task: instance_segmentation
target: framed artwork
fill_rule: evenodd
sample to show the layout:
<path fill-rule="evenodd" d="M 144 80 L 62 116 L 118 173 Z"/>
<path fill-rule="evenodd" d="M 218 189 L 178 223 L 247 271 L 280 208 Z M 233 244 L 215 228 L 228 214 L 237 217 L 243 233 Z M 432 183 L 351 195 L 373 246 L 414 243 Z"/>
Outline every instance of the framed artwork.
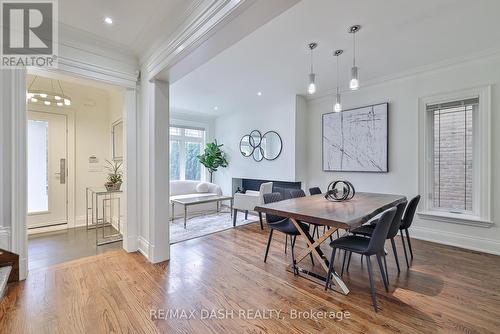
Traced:
<path fill-rule="evenodd" d="M 371 172 L 384 173 L 388 172 L 388 129 L 389 125 L 388 112 L 389 103 L 383 103 L 337 112 L 326 113 L 322 115 L 322 159 L 323 171 L 352 172 Z"/>

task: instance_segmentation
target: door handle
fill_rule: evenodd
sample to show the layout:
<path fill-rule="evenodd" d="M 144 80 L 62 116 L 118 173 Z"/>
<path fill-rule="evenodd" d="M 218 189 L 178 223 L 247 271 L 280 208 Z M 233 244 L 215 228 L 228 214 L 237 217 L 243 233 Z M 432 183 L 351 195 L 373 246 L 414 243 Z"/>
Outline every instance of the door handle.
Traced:
<path fill-rule="evenodd" d="M 60 159 L 60 169 L 59 173 L 55 173 L 59 175 L 60 175 L 60 184 L 65 184 L 66 182 L 66 159 L 62 158 L 64 159 Z"/>

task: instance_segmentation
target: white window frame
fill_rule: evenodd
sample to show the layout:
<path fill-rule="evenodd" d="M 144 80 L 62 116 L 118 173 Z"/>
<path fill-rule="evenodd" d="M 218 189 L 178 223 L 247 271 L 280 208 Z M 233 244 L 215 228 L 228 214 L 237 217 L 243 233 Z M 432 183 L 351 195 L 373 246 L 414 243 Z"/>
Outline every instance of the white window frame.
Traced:
<path fill-rule="evenodd" d="M 202 152 L 204 148 L 206 140 L 207 134 L 206 128 L 193 126 L 181 125 L 171 124 L 170 127 L 179 128 L 181 129 L 181 135 L 169 135 L 169 143 L 171 140 L 175 140 L 179 141 L 180 149 L 180 154 L 179 158 L 180 170 L 179 180 L 186 180 L 185 176 L 186 154 L 185 145 L 188 142 L 197 142 L 201 144 L 201 148 L 200 152 Z M 184 129 L 200 130 L 205 132 L 202 138 L 185 136 Z M 200 163 L 200 175 L 201 181 L 206 181 L 206 173 L 204 172 L 204 168 Z"/>
<path fill-rule="evenodd" d="M 484 227 L 489 227 L 493 225 L 491 218 L 491 98 L 491 85 L 466 90 L 420 98 L 418 107 L 419 113 L 419 192 L 422 196 L 422 200 L 418 214 L 420 218 L 442 222 Z M 477 112 L 473 117 L 473 214 L 454 213 L 436 209 L 433 204 L 434 170 L 434 131 L 433 117 L 427 110 L 426 105 L 462 100 L 479 96 L 479 104 Z"/>

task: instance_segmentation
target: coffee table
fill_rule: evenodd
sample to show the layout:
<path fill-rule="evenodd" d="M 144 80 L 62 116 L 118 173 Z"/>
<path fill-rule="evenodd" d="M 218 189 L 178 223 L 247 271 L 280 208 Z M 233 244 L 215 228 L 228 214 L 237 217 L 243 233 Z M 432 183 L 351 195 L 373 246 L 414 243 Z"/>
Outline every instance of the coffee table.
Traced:
<path fill-rule="evenodd" d="M 184 228 L 186 228 L 187 216 L 187 210 L 189 206 L 197 205 L 206 203 L 210 203 L 217 202 L 217 212 L 221 211 L 220 210 L 220 202 L 230 200 L 230 212 L 232 218 L 233 204 L 233 196 L 216 195 L 211 196 L 203 196 L 186 198 L 174 199 L 171 200 L 172 210 L 171 212 L 172 216 L 172 222 L 175 218 L 174 209 L 174 205 L 177 204 L 184 206 Z"/>

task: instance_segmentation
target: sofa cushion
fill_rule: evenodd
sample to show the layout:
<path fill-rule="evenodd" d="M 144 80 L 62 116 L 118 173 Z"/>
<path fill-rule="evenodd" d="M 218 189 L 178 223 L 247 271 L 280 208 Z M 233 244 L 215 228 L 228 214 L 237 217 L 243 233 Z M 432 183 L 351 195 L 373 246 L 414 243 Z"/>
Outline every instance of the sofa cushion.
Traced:
<path fill-rule="evenodd" d="M 209 191 L 209 187 L 208 183 L 204 182 L 200 182 L 196 187 L 197 192 L 200 193 L 207 193 Z"/>

